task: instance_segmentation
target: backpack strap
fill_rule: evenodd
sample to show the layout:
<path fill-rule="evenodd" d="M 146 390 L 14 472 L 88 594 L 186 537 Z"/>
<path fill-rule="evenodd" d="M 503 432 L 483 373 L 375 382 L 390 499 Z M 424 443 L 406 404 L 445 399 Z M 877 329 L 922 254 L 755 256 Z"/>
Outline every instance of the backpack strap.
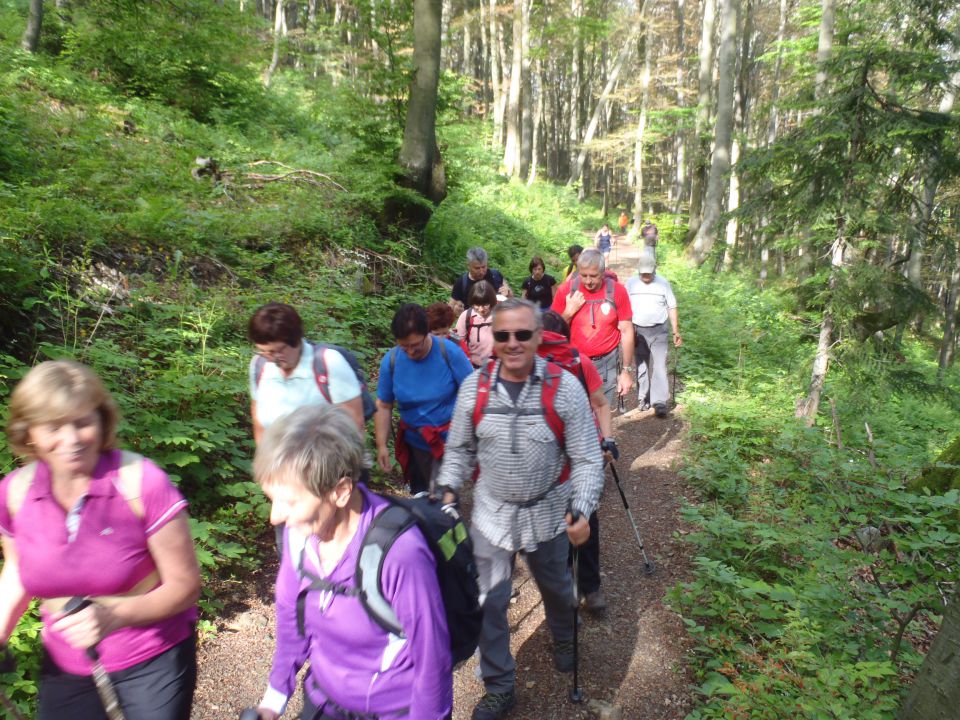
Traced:
<path fill-rule="evenodd" d="M 605 275 L 604 282 L 605 280 L 605 293 L 607 302 L 611 304 L 614 309 L 616 309 L 615 294 L 615 282 L 612 277 Z"/>
<path fill-rule="evenodd" d="M 455 383 L 456 381 L 456 376 L 454 372 L 448 355 L 445 338 L 438 338 L 435 340 L 439 343 L 440 352 L 450 372 Z"/>
<path fill-rule="evenodd" d="M 489 402 L 492 380 L 492 372 L 496 362 L 492 357 L 481 369 L 478 378 L 475 405 L 472 417 L 473 427 L 476 428 L 482 420 Z"/>
<path fill-rule="evenodd" d="M 566 457 L 565 442 L 565 423 L 556 411 L 555 404 L 555 398 L 561 382 L 561 378 L 564 371 L 560 366 L 548 361 L 547 372 L 541 387 L 541 402 L 544 409 L 544 418 L 553 433 L 562 452 Z M 571 471 L 568 457 L 557 480 L 557 485 L 568 481 Z"/>
<path fill-rule="evenodd" d="M 310 343 L 313 349 L 314 354 L 313 361 L 313 369 L 316 382 L 319 390 L 327 403 L 333 405 L 329 388 L 329 379 L 325 357 L 326 346 L 318 343 Z"/>
<path fill-rule="evenodd" d="M 129 451 L 122 451 L 120 464 L 114 484 L 135 515 L 141 519 L 145 516 L 142 495 L 143 456 Z M 35 478 L 38 462 L 34 461 L 23 467 L 11 478 L 7 496 L 7 509 L 11 519 L 20 511 Z"/>
<path fill-rule="evenodd" d="M 405 507 L 392 504 L 374 517 L 363 539 L 358 557 L 355 576 L 361 602 L 373 620 L 388 633 L 404 637 L 403 629 L 393 609 L 383 594 L 381 579 L 385 557 L 398 537 L 417 522 L 415 518 Z"/>
<path fill-rule="evenodd" d="M 266 358 L 259 354 L 254 354 L 253 363 L 254 386 L 258 388 L 267 363 Z"/>

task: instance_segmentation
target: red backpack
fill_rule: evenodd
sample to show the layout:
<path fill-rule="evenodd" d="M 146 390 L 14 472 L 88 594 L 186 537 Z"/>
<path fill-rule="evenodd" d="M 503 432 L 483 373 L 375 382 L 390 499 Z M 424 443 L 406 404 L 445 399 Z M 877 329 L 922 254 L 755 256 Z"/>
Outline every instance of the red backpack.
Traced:
<path fill-rule="evenodd" d="M 555 410 L 555 397 L 565 370 L 554 362 L 548 362 L 546 375 L 541 385 L 541 405 L 545 420 L 553 433 L 561 449 L 565 453 L 565 423 Z M 480 370 L 477 385 L 476 402 L 472 416 L 474 429 L 482 421 L 489 401 L 493 369 L 496 364 L 497 360 L 492 357 Z M 561 484 L 567 481 L 570 475 L 570 465 L 567 459 L 556 483 Z M 511 410 L 505 410 L 508 414 Z M 479 471 L 478 467 L 475 479 Z"/>

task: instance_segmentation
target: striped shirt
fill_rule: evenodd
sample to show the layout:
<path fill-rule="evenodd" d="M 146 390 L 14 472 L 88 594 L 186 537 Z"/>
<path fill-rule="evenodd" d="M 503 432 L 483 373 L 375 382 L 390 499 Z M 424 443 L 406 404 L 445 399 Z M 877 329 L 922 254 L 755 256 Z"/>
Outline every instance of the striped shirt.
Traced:
<path fill-rule="evenodd" d="M 437 485 L 459 490 L 479 462 L 480 472 L 473 498 L 472 526 L 493 544 L 510 551 L 535 550 L 538 545 L 554 538 L 566 529 L 565 514 L 570 507 L 587 517 L 596 509 L 603 484 L 603 465 L 596 427 L 586 395 L 577 379 L 569 373 L 562 372 L 554 401 L 555 411 L 564 422 L 565 454 L 542 413 L 541 391 L 547 361 L 537 356 L 534 369 L 514 404 L 506 388 L 498 382 L 499 361 L 494 368 L 488 404 L 482 420 L 475 429 L 473 422 L 479 370 L 465 380 L 460 389 Z M 571 467 L 569 482 L 554 485 L 568 457 Z M 527 507 L 522 504 L 545 494 L 543 498 Z"/>

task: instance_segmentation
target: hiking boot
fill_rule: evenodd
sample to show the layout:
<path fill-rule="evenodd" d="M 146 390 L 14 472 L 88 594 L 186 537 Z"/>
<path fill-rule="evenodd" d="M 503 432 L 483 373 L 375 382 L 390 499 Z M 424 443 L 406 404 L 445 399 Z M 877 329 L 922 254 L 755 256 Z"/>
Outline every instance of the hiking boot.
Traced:
<path fill-rule="evenodd" d="M 603 595 L 601 590 L 597 590 L 586 594 L 584 603 L 586 611 L 596 617 L 604 617 L 607 612 L 607 603 Z"/>
<path fill-rule="evenodd" d="M 554 642 L 553 657 L 555 667 L 559 672 L 564 673 L 572 672 L 575 666 L 574 657 L 574 650 L 573 639 L 570 640 Z"/>
<path fill-rule="evenodd" d="M 486 693 L 475 707 L 471 716 L 472 720 L 499 720 L 506 717 L 516 704 L 515 692 L 511 691 L 502 693 Z"/>
<path fill-rule="evenodd" d="M 666 405 L 662 403 L 658 403 L 654 405 L 655 415 L 658 418 L 666 418 L 668 413 Z"/>

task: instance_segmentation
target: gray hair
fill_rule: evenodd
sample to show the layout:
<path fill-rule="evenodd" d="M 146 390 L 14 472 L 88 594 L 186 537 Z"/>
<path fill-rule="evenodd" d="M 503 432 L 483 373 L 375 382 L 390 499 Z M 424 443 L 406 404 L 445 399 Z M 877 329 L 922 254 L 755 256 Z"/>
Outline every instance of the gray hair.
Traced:
<path fill-rule="evenodd" d="M 318 497 L 332 490 L 342 477 L 349 477 L 356 483 L 364 466 L 364 452 L 363 439 L 353 419 L 345 410 L 331 405 L 301 407 L 271 425 L 266 431 L 257 447 L 253 463 L 254 477 L 261 486 L 293 477 L 299 480 L 307 490 Z"/>
<path fill-rule="evenodd" d="M 488 264 L 488 253 L 481 247 L 472 247 L 466 252 L 466 257 L 468 264 L 475 263 L 484 264 Z"/>
<path fill-rule="evenodd" d="M 538 331 L 542 330 L 543 325 L 541 313 L 535 304 L 527 300 L 519 298 L 509 298 L 496 304 L 493 308 L 491 314 L 491 322 L 494 322 L 498 314 L 524 308 L 530 310 L 534 317 L 536 325 L 534 330 Z"/>
<path fill-rule="evenodd" d="M 577 262 L 577 266 L 585 268 L 590 267 L 597 267 L 601 274 L 605 269 L 605 262 L 603 254 L 597 248 L 586 248 L 580 255 Z"/>

